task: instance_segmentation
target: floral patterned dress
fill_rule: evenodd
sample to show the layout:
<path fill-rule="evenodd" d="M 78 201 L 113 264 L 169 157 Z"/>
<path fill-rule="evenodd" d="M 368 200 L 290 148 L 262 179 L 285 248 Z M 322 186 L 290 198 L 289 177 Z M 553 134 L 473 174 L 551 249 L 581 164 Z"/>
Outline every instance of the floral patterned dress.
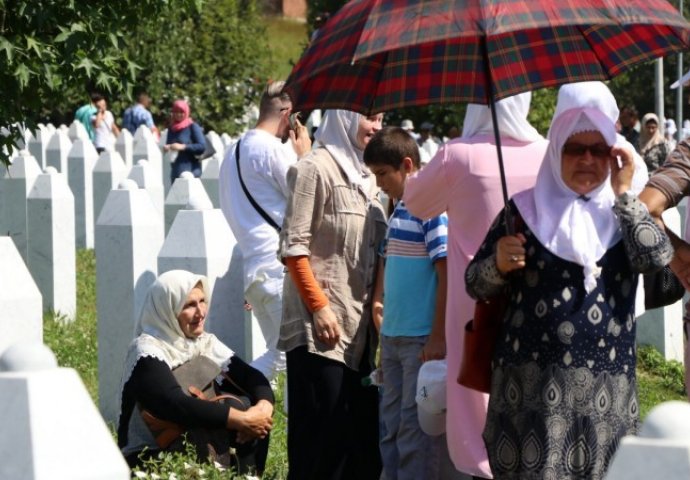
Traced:
<path fill-rule="evenodd" d="M 610 248 L 600 260 L 601 274 L 593 291 L 585 293 L 582 267 L 550 253 L 525 226 L 521 230 L 526 238 L 526 268 L 511 273 L 507 286 L 510 299 L 494 354 L 492 384 L 487 420 L 483 434 L 494 479 L 601 479 L 623 436 L 636 432 L 639 414 L 635 373 L 636 360 L 634 303 L 638 272 L 648 270 L 650 264 L 662 265 L 669 260 L 672 251 L 667 239 L 655 226 L 637 199 L 635 206 L 625 220 L 620 214 L 624 239 Z M 467 271 L 466 279 L 470 295 L 476 298 L 486 298 L 498 293 L 497 286 L 508 281 L 499 275 L 495 265 L 494 244 L 506 233 L 501 214 Z"/>

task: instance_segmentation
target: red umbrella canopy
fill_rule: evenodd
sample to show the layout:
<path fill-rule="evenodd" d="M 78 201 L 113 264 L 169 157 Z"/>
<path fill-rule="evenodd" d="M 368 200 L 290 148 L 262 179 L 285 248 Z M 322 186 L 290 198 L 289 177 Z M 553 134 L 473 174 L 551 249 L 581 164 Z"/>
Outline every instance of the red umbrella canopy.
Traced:
<path fill-rule="evenodd" d="M 525 91 L 579 81 L 611 79 L 633 65 L 690 48 L 690 24 L 665 0 L 356 0 L 347 4 L 320 29 L 316 38 L 292 71 L 286 86 L 297 109 L 328 108 L 343 108 L 367 114 L 403 107 L 442 103 L 489 103 L 488 81 L 492 86 L 496 100 Z"/>

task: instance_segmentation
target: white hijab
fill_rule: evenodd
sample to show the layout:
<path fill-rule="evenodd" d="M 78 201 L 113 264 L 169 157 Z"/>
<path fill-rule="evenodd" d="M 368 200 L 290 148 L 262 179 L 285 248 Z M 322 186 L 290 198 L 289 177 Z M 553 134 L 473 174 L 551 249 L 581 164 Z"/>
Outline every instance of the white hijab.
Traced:
<path fill-rule="evenodd" d="M 559 92 L 557 106 L 548 135 L 549 145 L 537 177 L 535 188 L 515 194 L 514 200 L 525 222 L 543 246 L 555 255 L 583 266 L 585 291 L 590 292 L 595 288 L 601 270 L 596 264 L 609 248 L 620 240 L 621 235 L 619 223 L 612 209 L 615 197 L 610 181 L 610 172 L 604 182 L 587 195 L 588 202 L 565 185 L 561 175 L 562 149 L 568 138 L 577 133 L 595 130 L 600 131 L 609 146 L 624 144 L 614 127 L 619 113 L 615 99 L 606 85 L 600 82 L 582 82 L 563 86 Z M 637 194 L 644 187 L 647 177 L 647 171 L 639 155 L 634 155 L 635 169 L 632 188 Z M 627 147 L 634 151 L 628 143 Z"/>
<path fill-rule="evenodd" d="M 148 290 L 135 332 L 136 337 L 130 345 L 126 358 L 122 386 L 127 382 L 138 360 L 144 357 L 152 357 L 164 362 L 172 369 L 200 355 L 206 356 L 223 368 L 235 353 L 212 334 L 204 332 L 199 337 L 192 339 L 186 337 L 179 325 L 177 318 L 189 294 L 194 287 L 200 284 L 205 294 L 206 303 L 210 305 L 211 295 L 206 277 L 181 270 L 173 270 L 160 275 Z"/>
<path fill-rule="evenodd" d="M 327 110 L 322 118 L 321 123 L 315 134 L 316 147 L 324 147 L 331 155 L 339 166 L 344 172 L 351 183 L 362 188 L 364 192 L 368 192 L 370 172 L 363 161 L 363 150 L 357 141 L 357 133 L 362 115 L 355 112 L 343 110 Z"/>
<path fill-rule="evenodd" d="M 544 139 L 538 132 L 527 120 L 531 99 L 531 91 L 520 94 L 503 99 L 496 102 L 496 112 L 500 134 L 523 142 L 533 142 Z M 463 124 L 462 137 L 466 138 L 482 134 L 493 134 L 493 126 L 490 108 L 486 105 L 468 104 Z"/>

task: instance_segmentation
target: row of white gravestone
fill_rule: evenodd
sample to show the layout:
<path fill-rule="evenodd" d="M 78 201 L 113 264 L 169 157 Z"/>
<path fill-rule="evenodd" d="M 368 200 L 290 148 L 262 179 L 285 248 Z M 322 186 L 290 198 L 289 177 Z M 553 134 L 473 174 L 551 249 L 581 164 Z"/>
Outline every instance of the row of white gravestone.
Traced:
<path fill-rule="evenodd" d="M 98 334 L 99 395 L 101 412 L 108 422 L 117 422 L 116 408 L 122 377 L 122 365 L 127 348 L 134 337 L 136 321 L 147 290 L 158 274 L 174 269 L 184 269 L 209 277 L 213 292 L 206 328 L 215 334 L 241 356 L 250 360 L 261 353 L 265 345 L 255 322 L 248 321 L 244 306 L 242 260 L 234 238 L 220 210 L 213 208 L 199 180 L 185 176 L 179 180 L 180 202 L 186 197 L 187 204 L 183 210 L 180 204 L 168 234 L 164 236 L 164 224 L 148 193 L 132 180 L 124 180 L 118 189 L 110 191 L 96 223 L 96 239 Z"/>

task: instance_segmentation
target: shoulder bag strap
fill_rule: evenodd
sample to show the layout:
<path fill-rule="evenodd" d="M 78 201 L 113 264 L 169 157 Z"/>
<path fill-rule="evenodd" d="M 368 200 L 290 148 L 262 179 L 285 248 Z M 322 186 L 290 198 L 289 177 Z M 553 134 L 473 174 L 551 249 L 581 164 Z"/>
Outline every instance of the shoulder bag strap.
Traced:
<path fill-rule="evenodd" d="M 241 172 L 240 163 L 240 140 L 238 140 L 236 148 L 235 153 L 236 162 L 239 180 L 242 188 L 246 196 L 250 203 L 260 216 L 271 226 L 279 233 L 281 232 L 281 227 L 262 209 L 254 199 L 248 190 L 243 180 Z"/>

